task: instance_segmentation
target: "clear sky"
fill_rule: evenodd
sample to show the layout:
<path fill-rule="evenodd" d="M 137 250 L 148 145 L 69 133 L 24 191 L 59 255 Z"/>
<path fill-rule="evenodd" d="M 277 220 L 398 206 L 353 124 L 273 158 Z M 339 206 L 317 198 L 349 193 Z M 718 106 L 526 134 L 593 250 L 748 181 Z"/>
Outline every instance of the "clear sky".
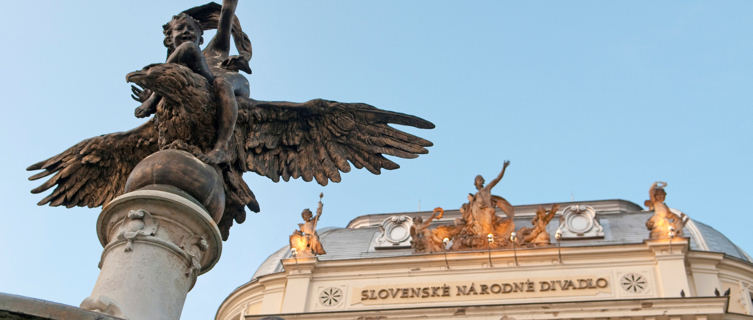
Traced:
<path fill-rule="evenodd" d="M 319 225 L 343 227 L 353 218 L 363 214 L 459 207 L 472 187 L 474 175 L 495 176 L 506 158 L 513 162 L 495 191 L 514 204 L 619 198 L 642 204 L 653 180 L 669 182 L 667 204 L 719 230 L 746 251 L 753 254 L 750 205 L 753 155 L 753 1 L 336 1 L 314 1 L 240 1 L 237 13 L 253 44 L 251 92 L 256 99 L 302 101 L 319 97 L 333 100 L 369 103 L 381 108 L 418 115 L 436 123 L 436 130 L 405 129 L 435 142 L 429 154 L 413 160 L 397 160 L 402 168 L 375 176 L 361 170 L 343 175 L 343 182 L 325 187 L 300 181 L 277 184 L 251 173 L 244 176 L 260 201 L 262 212 L 233 227 L 218 265 L 200 278 L 187 299 L 182 319 L 211 319 L 223 299 L 235 288 L 248 281 L 263 259 L 286 243 L 304 208 L 315 208 L 319 192 L 324 192 L 324 213 Z M 94 232 L 98 209 L 36 207 L 42 196 L 28 193 L 38 182 L 27 182 L 26 166 L 55 154 L 90 136 L 133 128 L 144 121 L 133 117 L 134 107 L 124 74 L 165 59 L 161 27 L 173 14 L 205 1 L 43 1 L 6 3 L 0 26 L 3 110 L 0 167 L 3 231 L 0 235 L 0 291 L 77 305 L 90 293 L 96 279 L 101 248 Z"/>

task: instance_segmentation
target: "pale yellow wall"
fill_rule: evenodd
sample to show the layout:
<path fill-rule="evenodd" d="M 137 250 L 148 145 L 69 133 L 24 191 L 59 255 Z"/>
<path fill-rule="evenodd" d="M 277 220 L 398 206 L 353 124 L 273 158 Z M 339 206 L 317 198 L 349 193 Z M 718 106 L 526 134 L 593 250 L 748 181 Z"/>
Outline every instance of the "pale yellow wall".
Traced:
<path fill-rule="evenodd" d="M 514 303 L 641 299 L 680 297 L 681 290 L 689 297 L 713 295 L 713 289 L 719 287 L 720 292 L 732 287 L 729 311 L 753 315 L 753 307 L 746 303 L 740 282 L 753 283 L 753 265 L 726 257 L 718 253 L 687 251 L 687 243 L 673 243 L 671 248 L 660 240 L 639 244 L 608 246 L 563 248 L 563 264 L 559 262 L 555 248 L 543 248 L 517 251 L 519 266 L 515 265 L 512 251 L 491 251 L 492 265 L 488 264 L 489 252 L 462 252 L 447 254 L 447 264 L 443 254 L 405 256 L 397 257 L 327 261 L 305 261 L 283 260 L 285 272 L 262 277 L 258 282 L 241 288 L 222 306 L 218 315 L 229 314 L 234 306 L 244 305 L 246 314 L 263 314 L 385 309 L 422 306 L 437 307 L 448 305 L 476 305 Z M 387 288 L 432 287 L 446 284 L 453 286 L 475 284 L 479 289 L 481 284 L 501 283 L 530 280 L 536 283 L 553 280 L 608 279 L 609 287 L 549 292 L 538 290 L 495 295 L 465 295 L 442 298 L 438 297 L 364 300 L 362 296 L 363 290 Z M 339 288 L 342 292 L 342 302 L 329 306 L 322 305 L 319 299 L 324 289 Z M 645 288 L 634 292 L 625 289 L 622 283 L 629 274 L 645 282 Z"/>

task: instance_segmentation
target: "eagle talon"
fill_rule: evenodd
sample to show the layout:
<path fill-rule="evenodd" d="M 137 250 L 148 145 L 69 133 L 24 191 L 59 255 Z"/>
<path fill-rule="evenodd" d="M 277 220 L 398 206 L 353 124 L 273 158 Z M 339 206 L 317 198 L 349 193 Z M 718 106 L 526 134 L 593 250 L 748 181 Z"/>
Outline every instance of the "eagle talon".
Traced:
<path fill-rule="evenodd" d="M 154 108 L 151 108 L 151 106 L 144 104 L 141 105 L 134 110 L 134 115 L 138 118 L 143 118 L 148 116 L 154 113 L 155 112 Z"/>
<path fill-rule="evenodd" d="M 156 105 L 159 98 L 153 94 L 152 94 L 143 101 L 141 105 L 134 110 L 134 115 L 138 118 L 143 118 L 155 113 L 156 111 Z"/>
<path fill-rule="evenodd" d="M 223 150 L 217 149 L 215 149 L 204 155 L 200 155 L 198 158 L 202 161 L 208 164 L 217 164 L 224 163 L 228 161 L 228 157 L 226 152 Z"/>

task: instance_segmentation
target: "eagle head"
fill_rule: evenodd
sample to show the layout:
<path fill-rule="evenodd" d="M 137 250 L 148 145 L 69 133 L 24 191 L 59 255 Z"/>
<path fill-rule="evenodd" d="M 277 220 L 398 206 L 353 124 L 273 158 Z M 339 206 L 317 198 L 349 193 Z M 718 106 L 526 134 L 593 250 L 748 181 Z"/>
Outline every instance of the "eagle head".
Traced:
<path fill-rule="evenodd" d="M 174 63 L 162 63 L 148 65 L 141 70 L 129 73 L 126 77 L 126 81 L 136 84 L 146 89 L 149 89 L 161 96 L 174 101 L 179 101 L 194 98 L 194 95 L 202 95 L 211 91 L 207 79 L 183 65 Z"/>

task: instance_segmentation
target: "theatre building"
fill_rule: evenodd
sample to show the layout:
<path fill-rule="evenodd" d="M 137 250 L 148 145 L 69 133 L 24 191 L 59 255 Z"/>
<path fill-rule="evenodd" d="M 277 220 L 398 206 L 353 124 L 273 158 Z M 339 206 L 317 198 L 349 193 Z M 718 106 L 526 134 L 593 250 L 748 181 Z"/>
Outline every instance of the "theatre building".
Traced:
<path fill-rule="evenodd" d="M 679 319 L 753 319 L 753 259 L 718 231 L 673 209 L 665 214 L 684 219 L 677 230 L 672 227 L 648 230 L 659 209 L 649 210 L 626 200 L 593 201 L 504 207 L 502 203 L 487 217 L 471 203 L 459 210 L 361 215 L 353 219 L 345 228 L 318 229 L 318 239 L 326 254 L 310 255 L 285 245 L 267 258 L 248 282 L 235 289 L 222 303 L 216 314 L 216 320 L 285 319 Z M 535 233 L 537 223 L 543 232 Z"/>

